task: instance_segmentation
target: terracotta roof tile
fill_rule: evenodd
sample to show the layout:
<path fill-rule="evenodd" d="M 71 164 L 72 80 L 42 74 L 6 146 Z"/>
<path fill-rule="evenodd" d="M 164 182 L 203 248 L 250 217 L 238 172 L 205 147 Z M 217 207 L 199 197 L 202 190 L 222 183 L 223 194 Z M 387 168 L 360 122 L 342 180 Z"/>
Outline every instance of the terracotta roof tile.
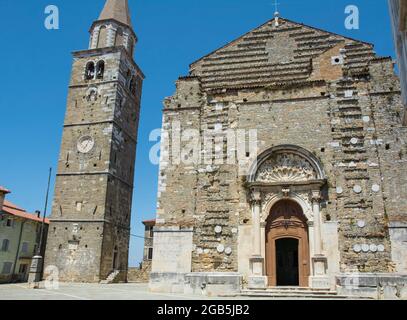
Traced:
<path fill-rule="evenodd" d="M 38 218 L 37 215 L 26 212 L 25 210 L 6 200 L 5 199 L 2 210 L 3 211 L 11 215 L 27 219 L 38 222 L 42 222 L 42 218 Z M 49 225 L 49 219 L 45 219 L 45 223 Z"/>
<path fill-rule="evenodd" d="M 154 224 L 155 226 L 156 220 L 154 219 L 150 220 L 146 220 L 141 222 L 146 225 L 149 224 Z"/>

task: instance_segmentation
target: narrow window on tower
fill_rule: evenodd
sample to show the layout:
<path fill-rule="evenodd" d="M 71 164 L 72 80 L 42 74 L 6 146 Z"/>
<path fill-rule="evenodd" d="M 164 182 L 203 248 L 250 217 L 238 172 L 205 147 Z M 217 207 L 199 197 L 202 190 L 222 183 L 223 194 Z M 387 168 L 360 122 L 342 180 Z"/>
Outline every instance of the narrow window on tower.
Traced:
<path fill-rule="evenodd" d="M 134 52 L 134 50 L 133 52 L 134 48 L 134 44 L 132 39 L 129 39 L 128 44 L 129 48 L 127 49 L 129 49 L 129 53 L 132 58 Z"/>
<path fill-rule="evenodd" d="M 85 74 L 85 78 L 86 80 L 90 80 L 94 79 L 95 73 L 95 67 L 94 62 L 88 62 L 86 66 Z"/>
<path fill-rule="evenodd" d="M 135 94 L 136 88 L 136 78 L 133 76 L 130 82 L 129 90 L 134 94 Z"/>
<path fill-rule="evenodd" d="M 67 155 L 66 160 L 65 166 L 66 164 L 66 168 L 69 168 L 69 155 L 70 155 L 68 151 Z"/>
<path fill-rule="evenodd" d="M 118 28 L 116 32 L 115 45 L 116 46 L 120 46 L 124 44 L 123 37 L 123 30 L 120 28 Z"/>
<path fill-rule="evenodd" d="M 129 87 L 130 85 L 131 79 L 132 79 L 131 75 L 131 71 L 130 68 L 127 72 L 126 77 L 126 87 Z"/>
<path fill-rule="evenodd" d="M 97 69 L 96 67 L 97 73 L 97 79 L 103 79 L 105 70 L 105 62 L 102 60 L 97 63 Z"/>
<path fill-rule="evenodd" d="M 76 202 L 76 209 L 78 212 L 82 211 L 82 207 L 83 203 L 81 202 Z"/>
<path fill-rule="evenodd" d="M 99 34 L 97 48 L 102 48 L 107 47 L 107 30 L 106 26 L 102 26 L 99 31 Z"/>

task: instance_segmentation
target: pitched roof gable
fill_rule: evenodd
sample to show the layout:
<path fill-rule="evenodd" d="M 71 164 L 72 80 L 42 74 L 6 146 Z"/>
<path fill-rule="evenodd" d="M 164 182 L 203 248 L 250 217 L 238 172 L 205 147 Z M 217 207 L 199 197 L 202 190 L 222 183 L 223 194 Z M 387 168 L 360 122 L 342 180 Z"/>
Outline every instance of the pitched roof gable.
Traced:
<path fill-rule="evenodd" d="M 345 66 L 350 68 L 354 66 L 367 65 L 370 59 L 375 58 L 372 44 L 350 38 L 282 18 L 280 18 L 278 27 L 274 19 L 270 20 L 235 40 L 196 61 L 190 65 L 190 75 L 201 78 L 203 88 L 207 90 L 218 88 L 223 88 L 243 86 L 259 86 L 285 82 L 306 81 L 311 76 L 312 60 L 341 43 L 349 55 L 349 61 L 345 61 Z"/>

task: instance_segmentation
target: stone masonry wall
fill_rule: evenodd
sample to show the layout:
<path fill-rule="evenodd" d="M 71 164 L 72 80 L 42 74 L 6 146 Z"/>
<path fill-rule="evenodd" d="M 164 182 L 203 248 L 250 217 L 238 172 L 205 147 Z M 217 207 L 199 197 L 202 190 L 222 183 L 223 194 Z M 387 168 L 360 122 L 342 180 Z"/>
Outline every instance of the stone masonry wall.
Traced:
<path fill-rule="evenodd" d="M 142 264 L 141 268 L 129 268 L 128 277 L 128 282 L 141 283 L 148 283 L 150 278 L 151 266 L 151 260 L 150 262 L 144 261 Z"/>
<path fill-rule="evenodd" d="M 257 129 L 258 153 L 254 154 L 246 150 L 247 161 L 273 146 L 288 144 L 300 146 L 313 153 L 322 163 L 328 180 L 324 192 L 322 204 L 323 222 L 334 221 L 339 222 L 340 271 L 381 272 L 394 272 L 388 228 L 390 220 L 406 221 L 407 211 L 406 202 L 407 196 L 405 164 L 406 144 L 406 129 L 401 126 L 401 111 L 400 90 L 391 59 L 375 57 L 372 45 L 281 19 L 278 27 L 271 21 L 222 48 L 192 64 L 190 76 L 178 79 L 176 93 L 165 101 L 163 124 L 164 141 L 161 153 L 169 156 L 168 161 L 162 161 L 160 168 L 157 226 L 177 225 L 194 228 L 192 266 L 192 271 L 237 271 L 238 252 L 237 239 L 239 226 L 251 224 L 251 211 L 244 183 L 246 178 L 239 174 L 238 165 L 221 163 L 222 158 L 214 154 L 211 164 L 188 165 L 174 161 L 170 139 L 174 134 L 174 121 L 183 129 L 199 129 L 201 133 L 211 130 L 222 141 L 226 141 L 226 129 Z M 217 225 L 223 228 L 218 234 L 214 230 Z M 230 250 L 218 250 L 220 245 Z M 201 151 L 202 158 L 209 153 Z M 182 141 L 181 148 L 189 142 Z M 205 138 L 201 135 L 201 146 Z"/>
<path fill-rule="evenodd" d="M 122 271 L 121 281 L 125 281 L 127 276 L 128 254 L 128 246 L 130 234 L 130 220 L 133 186 L 135 155 L 143 75 L 123 47 L 113 47 L 78 52 L 74 53 L 74 60 L 68 98 L 54 197 L 52 208 L 51 223 L 46 255 L 45 266 L 58 266 L 60 281 L 72 281 L 95 282 L 106 279 L 115 268 Z M 85 75 L 86 66 L 91 60 L 96 64 L 102 60 L 106 63 L 103 78 L 86 80 Z M 94 147 L 87 153 L 78 152 L 77 146 L 79 139 L 84 136 L 91 136 L 94 141 Z M 112 264 L 115 251 L 117 251 L 116 267 Z M 130 82 L 132 78 L 136 81 L 130 91 Z"/>

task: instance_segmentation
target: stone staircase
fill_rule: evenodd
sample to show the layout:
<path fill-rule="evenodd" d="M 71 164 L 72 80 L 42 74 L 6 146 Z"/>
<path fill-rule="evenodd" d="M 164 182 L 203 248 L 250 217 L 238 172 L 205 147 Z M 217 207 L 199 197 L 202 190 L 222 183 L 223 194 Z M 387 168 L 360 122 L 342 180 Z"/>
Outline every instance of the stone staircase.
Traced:
<path fill-rule="evenodd" d="M 106 280 L 104 280 L 100 281 L 100 284 L 109 284 L 116 283 L 117 281 L 118 275 L 119 277 L 120 271 L 118 270 L 113 271 L 109 276 L 108 276 Z"/>
<path fill-rule="evenodd" d="M 257 298 L 284 299 L 288 300 L 292 299 L 307 300 L 315 299 L 316 300 L 343 300 L 354 299 L 352 300 L 367 299 L 362 297 L 350 296 L 343 296 L 334 291 L 313 289 L 308 288 L 296 287 L 277 287 L 273 288 L 269 288 L 265 290 L 260 290 L 246 289 L 242 290 L 240 294 L 236 295 L 239 297 L 252 298 Z"/>

